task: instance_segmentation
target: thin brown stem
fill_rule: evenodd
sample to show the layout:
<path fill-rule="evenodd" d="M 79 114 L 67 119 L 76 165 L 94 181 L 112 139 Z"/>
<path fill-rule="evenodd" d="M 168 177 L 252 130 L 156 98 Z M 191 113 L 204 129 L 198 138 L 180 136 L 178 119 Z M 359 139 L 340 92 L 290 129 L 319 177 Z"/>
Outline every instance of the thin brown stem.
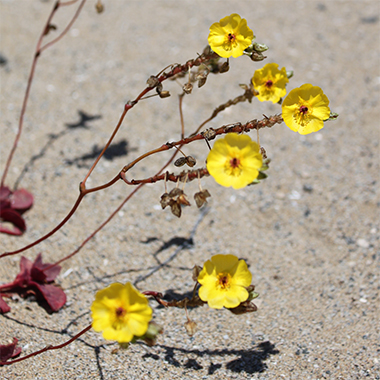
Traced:
<path fill-rule="evenodd" d="M 134 166 L 139 162 L 147 157 L 157 153 L 165 151 L 170 149 L 179 145 L 179 148 L 195 141 L 204 139 L 207 141 L 213 139 L 218 135 L 224 134 L 232 132 L 239 133 L 247 132 L 253 129 L 260 129 L 266 127 L 271 127 L 276 124 L 282 122 L 282 118 L 281 115 L 276 115 L 269 118 L 265 116 L 263 119 L 259 121 L 255 119 L 245 124 L 238 123 L 226 125 L 221 127 L 217 129 L 212 129 L 212 137 L 208 137 L 202 133 L 197 134 L 193 134 L 189 137 L 185 138 L 175 142 L 167 143 L 158 148 L 152 150 L 140 156 L 127 165 L 123 168 L 120 174 L 125 182 L 129 184 L 136 184 L 137 181 L 128 182 L 125 177 L 125 173 L 126 173 Z M 122 177 L 122 172 L 124 174 Z"/>
<path fill-rule="evenodd" d="M 138 191 L 146 184 L 142 183 L 132 191 L 114 211 L 92 234 L 87 237 L 77 249 L 67 256 L 63 258 L 55 263 L 43 269 L 45 271 L 69 259 L 79 252 L 83 248 L 87 242 L 93 238 L 98 232 L 106 226 L 121 209 L 134 195 Z M 172 156 L 166 163 L 157 173 L 158 175 L 164 171 L 169 164 L 173 161 L 178 152 L 177 150 Z"/>
<path fill-rule="evenodd" d="M 184 120 L 182 106 L 184 95 L 184 93 L 183 93 L 179 95 L 179 111 L 180 115 L 181 129 L 181 138 L 182 140 L 185 136 L 185 133 Z"/>
<path fill-rule="evenodd" d="M 80 205 L 82 198 L 83 200 L 84 194 L 80 193 L 76 201 L 76 202 L 70 211 L 64 219 L 52 230 L 51 231 L 32 243 L 20 249 L 14 251 L 8 252 L 6 252 L 0 255 L 0 258 L 17 254 L 18 253 L 22 252 L 36 245 L 45 240 L 51 236 L 63 226 L 71 217 Z"/>
<path fill-rule="evenodd" d="M 35 356 L 47 351 L 60 349 L 70 344 L 88 331 L 92 328 L 92 325 L 88 326 L 66 342 L 59 345 L 53 346 L 47 346 L 42 349 L 20 358 L 11 361 L 1 362 L 0 361 L 0 366 L 6 365 L 10 365 L 27 359 L 31 357 Z"/>
<path fill-rule="evenodd" d="M 40 50 L 40 53 L 44 50 L 48 48 L 60 40 L 70 29 L 78 17 L 84 5 L 87 0 L 82 0 L 78 8 L 73 17 L 65 28 L 60 35 L 51 41 L 42 46 Z M 64 4 L 59 2 L 59 6 L 64 5 L 70 5 L 75 3 L 76 1 L 73 2 Z"/>
<path fill-rule="evenodd" d="M 8 171 L 19 141 L 23 128 L 23 124 L 24 116 L 26 111 L 31 87 L 33 80 L 36 67 L 38 59 L 40 56 L 42 51 L 52 45 L 56 42 L 66 34 L 73 24 L 78 16 L 86 0 L 83 0 L 73 18 L 69 24 L 61 34 L 61 35 L 52 41 L 45 45 L 46 46 L 41 47 L 43 39 L 45 36 L 54 15 L 61 5 L 69 5 L 71 4 L 62 3 L 58 0 L 54 5 L 52 10 L 45 24 L 42 32 L 39 38 L 37 43 L 33 60 L 31 68 L 29 75 L 22 106 L 20 114 L 18 127 L 18 131 L 16 136 L 11 150 L 6 162 L 6 164 L 1 180 L 0 186 L 3 187 L 7 176 Z"/>

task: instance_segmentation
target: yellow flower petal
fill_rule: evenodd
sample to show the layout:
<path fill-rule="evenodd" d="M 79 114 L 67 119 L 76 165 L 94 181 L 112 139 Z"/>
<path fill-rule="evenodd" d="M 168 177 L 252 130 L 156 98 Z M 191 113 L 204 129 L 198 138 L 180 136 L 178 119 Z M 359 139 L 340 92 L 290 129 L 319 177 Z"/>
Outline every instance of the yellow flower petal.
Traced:
<path fill-rule="evenodd" d="M 247 25 L 246 20 L 241 18 L 238 14 L 232 14 L 220 20 L 220 22 L 212 24 L 210 28 L 210 33 L 208 38 L 208 42 L 212 50 L 220 56 L 226 58 L 232 56 L 235 58 L 243 55 L 243 51 L 251 44 L 254 37 L 252 30 Z"/>
<path fill-rule="evenodd" d="M 271 101 L 274 103 L 278 103 L 281 98 L 286 95 L 286 85 L 289 81 L 287 77 L 286 69 L 283 67 L 280 71 L 278 68 L 279 65 L 275 63 L 267 63 L 262 69 L 256 70 L 252 79 L 252 83 L 254 87 L 259 93 L 257 97 L 259 101 Z"/>
<path fill-rule="evenodd" d="M 148 328 L 149 322 L 152 316 L 152 311 L 145 296 L 140 293 L 129 283 L 123 284 L 115 283 L 97 292 L 95 299 L 91 307 L 92 317 L 93 321 L 92 326 L 96 332 L 102 331 L 104 339 L 115 340 L 121 343 L 125 343 L 131 341 L 134 336 L 140 336 L 144 335 Z"/>
<path fill-rule="evenodd" d="M 320 130 L 324 125 L 324 120 L 328 119 L 330 114 L 329 101 L 327 97 L 319 87 L 309 84 L 305 84 L 300 87 L 292 90 L 284 100 L 282 104 L 282 116 L 285 123 L 289 128 L 301 134 L 308 134 Z"/>
<path fill-rule="evenodd" d="M 216 255 L 205 263 L 203 268 L 198 277 L 198 282 L 202 285 L 199 289 L 199 297 L 204 301 L 212 308 L 220 309 L 221 307 L 232 308 L 237 307 L 240 303 L 246 301 L 249 295 L 246 289 L 251 283 L 252 276 L 248 269 L 244 260 L 239 260 L 235 255 Z"/>
<path fill-rule="evenodd" d="M 207 168 L 210 174 L 214 178 L 216 182 L 223 186 L 228 187 L 232 186 L 235 189 L 243 188 L 256 179 L 262 164 L 262 157 L 259 146 L 255 141 L 254 143 L 248 135 L 239 135 L 235 133 L 228 133 L 225 138 L 216 141 L 207 158 Z"/>

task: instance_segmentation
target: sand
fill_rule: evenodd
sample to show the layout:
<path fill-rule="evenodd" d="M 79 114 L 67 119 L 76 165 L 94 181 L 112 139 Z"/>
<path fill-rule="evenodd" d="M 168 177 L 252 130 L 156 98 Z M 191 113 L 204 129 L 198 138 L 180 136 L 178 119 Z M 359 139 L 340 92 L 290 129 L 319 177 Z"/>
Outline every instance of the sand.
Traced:
<path fill-rule="evenodd" d="M 162 182 L 143 187 L 103 230 L 75 256 L 64 263 L 56 282 L 67 292 L 67 304 L 57 313 L 49 314 L 31 298 L 9 300 L 11 312 L 0 316 L 0 343 L 5 343 L 17 336 L 24 356 L 47 345 L 61 344 L 91 323 L 90 308 L 95 292 L 113 282 L 132 282 L 141 290 L 161 291 L 171 297 L 183 297 L 192 290 L 191 268 L 217 254 L 233 254 L 247 260 L 259 295 L 257 312 L 237 317 L 227 310 L 213 310 L 207 307 L 190 309 L 190 317 L 198 324 L 198 331 L 190 338 L 183 327 L 187 317 L 182 309 L 164 309 L 152 301 L 155 321 L 165 329 L 153 348 L 140 344 L 115 352 L 116 345 L 92 330 L 65 349 L 47 352 L 26 361 L 0 368 L 0 378 L 10 379 L 380 379 L 379 310 L 379 150 L 380 30 L 379 1 L 145 1 L 104 0 L 105 12 L 96 14 L 94 1 L 88 1 L 68 35 L 40 56 L 33 83 L 21 139 L 6 182 L 29 190 L 35 195 L 35 206 L 25 214 L 28 230 L 21 238 L 1 234 L 1 252 L 19 249 L 48 232 L 64 218 L 78 197 L 78 187 L 96 157 L 96 151 L 104 145 L 116 125 L 125 103 L 143 91 L 147 78 L 172 63 L 182 63 L 197 56 L 206 44 L 210 25 L 235 12 L 246 18 L 260 43 L 268 44 L 267 60 L 255 63 L 244 57 L 232 60 L 228 74 L 209 76 L 207 84 L 184 98 L 185 129 L 189 134 L 212 113 L 213 108 L 241 94 L 240 83 L 249 83 L 254 71 L 270 61 L 295 71 L 287 90 L 308 82 L 321 87 L 329 98 L 331 110 L 340 114 L 337 121 L 327 123 L 321 131 L 305 136 L 294 133 L 283 124 L 261 131 L 260 140 L 272 160 L 267 179 L 260 184 L 237 191 L 219 186 L 212 178 L 202 179 L 202 186 L 212 194 L 207 209 L 197 210 L 191 197 L 199 189 L 195 180 L 184 188 L 193 203 L 178 220 L 168 209 L 162 211 L 158 202 L 165 188 Z M 54 1 L 0 0 L 0 52 L 5 61 L 0 67 L 1 89 L 1 171 L 13 141 L 36 42 Z M 115 140 L 117 154 L 102 159 L 87 184 L 96 187 L 114 178 L 123 166 L 145 152 L 179 138 L 178 94 L 182 91 L 176 83 L 167 81 L 163 86 L 173 94 L 167 99 L 154 98 L 141 102 L 128 114 Z M 133 189 L 120 181 L 112 187 L 87 196 L 69 223 L 48 240 L 18 255 L 0 259 L 0 283 L 10 282 L 17 275 L 21 255 L 33 260 L 41 252 L 45 262 L 53 262 L 69 254 L 83 242 Z M 280 106 L 254 100 L 228 109 L 207 125 L 216 128 L 227 123 L 242 122 L 281 112 Z M 171 155 L 166 151 L 133 167 L 129 178 L 147 178 L 156 172 Z M 58 27 L 47 40 L 62 31 L 76 6 L 61 9 L 53 22 Z M 194 156 L 201 167 L 207 153 L 207 146 L 200 142 L 187 146 L 186 153 Z M 85 123 L 79 112 L 90 117 Z M 169 171 L 179 171 L 171 164 Z"/>

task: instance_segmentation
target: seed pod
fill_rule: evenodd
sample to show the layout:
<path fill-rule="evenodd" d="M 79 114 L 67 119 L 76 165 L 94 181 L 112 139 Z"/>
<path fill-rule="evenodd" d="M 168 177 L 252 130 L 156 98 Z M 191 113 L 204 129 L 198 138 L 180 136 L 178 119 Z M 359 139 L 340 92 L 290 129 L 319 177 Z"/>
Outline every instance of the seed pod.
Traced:
<path fill-rule="evenodd" d="M 191 83 L 187 83 L 183 86 L 183 90 L 186 94 L 190 94 L 192 92 L 193 86 Z"/>
<path fill-rule="evenodd" d="M 202 267 L 195 265 L 193 268 L 192 273 L 192 277 L 193 281 L 197 282 L 200 272 L 202 271 Z"/>
<path fill-rule="evenodd" d="M 196 161 L 195 158 L 194 158 L 191 156 L 187 156 L 186 159 L 186 164 L 190 167 L 192 167 L 196 165 Z"/>
<path fill-rule="evenodd" d="M 160 98 L 165 98 L 170 96 L 171 95 L 169 91 L 163 90 L 165 91 L 161 91 L 159 94 Z"/>
<path fill-rule="evenodd" d="M 206 202 L 207 204 L 207 198 L 211 196 L 207 189 L 205 189 L 201 191 L 194 194 L 194 198 L 198 208 L 201 208 Z"/>
<path fill-rule="evenodd" d="M 188 335 L 191 337 L 193 336 L 197 329 L 197 325 L 194 321 L 190 320 L 188 320 L 184 325 Z"/>
<path fill-rule="evenodd" d="M 163 86 L 161 82 L 159 82 L 156 87 L 156 91 L 158 94 L 162 94 L 161 93 L 163 89 Z"/>
<path fill-rule="evenodd" d="M 223 63 L 220 67 L 219 71 L 220 73 L 224 73 L 229 71 L 229 65 L 228 61 L 227 61 Z"/>
<path fill-rule="evenodd" d="M 214 131 L 211 127 L 210 129 L 208 129 L 200 133 L 205 137 L 205 139 L 209 140 L 213 139 L 216 135 L 215 129 Z"/>
<path fill-rule="evenodd" d="M 104 11 L 104 7 L 100 0 L 98 0 L 98 1 L 95 7 L 96 7 L 97 14 L 98 12 L 99 14 L 103 12 Z"/>
<path fill-rule="evenodd" d="M 164 209 L 169 205 L 172 200 L 172 199 L 168 193 L 164 193 L 161 197 L 160 203 L 162 208 L 163 209 Z"/>
<path fill-rule="evenodd" d="M 182 193 L 184 194 L 182 194 L 178 197 L 177 202 L 182 205 L 189 206 L 191 205 L 187 198 L 186 194 Z"/>
<path fill-rule="evenodd" d="M 152 88 L 157 87 L 160 82 L 157 77 L 152 75 L 152 76 L 149 77 L 147 81 L 148 86 Z"/>
<path fill-rule="evenodd" d="M 178 188 L 174 188 L 169 192 L 169 196 L 172 198 L 173 198 L 182 194 L 183 194 L 183 190 L 182 190 Z"/>
<path fill-rule="evenodd" d="M 186 164 L 187 162 L 187 157 L 181 157 L 177 159 L 174 163 L 174 164 L 176 167 L 180 167 Z"/>
<path fill-rule="evenodd" d="M 171 207 L 171 211 L 173 214 L 179 218 L 180 218 L 181 214 L 181 207 L 178 202 L 174 202 L 169 206 Z"/>

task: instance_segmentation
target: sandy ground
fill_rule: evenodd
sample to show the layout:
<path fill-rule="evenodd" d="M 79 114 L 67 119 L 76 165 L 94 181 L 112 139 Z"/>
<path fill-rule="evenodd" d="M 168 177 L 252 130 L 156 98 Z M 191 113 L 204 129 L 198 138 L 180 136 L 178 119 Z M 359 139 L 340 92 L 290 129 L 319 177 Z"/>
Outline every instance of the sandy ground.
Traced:
<path fill-rule="evenodd" d="M 171 63 L 182 63 L 201 52 L 207 41 L 209 25 L 234 12 L 247 19 L 258 40 L 270 46 L 267 62 L 276 62 L 295 73 L 288 86 L 289 90 L 307 82 L 322 87 L 329 98 L 331 109 L 340 114 L 338 121 L 327 123 L 322 131 L 304 137 L 294 133 L 283 124 L 262 132 L 260 138 L 272 161 L 268 179 L 259 185 L 237 191 L 220 187 L 209 177 L 201 182 L 212 194 L 208 209 L 200 211 L 194 206 L 184 209 L 180 220 L 160 209 L 159 199 L 164 190 L 163 183 L 143 187 L 105 229 L 64 265 L 57 281 L 67 293 L 68 303 L 57 313 L 49 315 L 31 299 L 10 299 L 11 312 L 0 317 L 0 341 L 4 343 L 16 336 L 25 355 L 48 345 L 64 342 L 91 323 L 89 309 L 96 291 L 111 283 L 131 281 L 141 290 L 157 290 L 180 298 L 192 289 L 191 268 L 218 253 L 231 253 L 246 259 L 253 274 L 253 281 L 259 294 L 257 312 L 243 317 L 205 307 L 190 310 L 190 317 L 198 323 L 198 332 L 191 339 L 184 330 L 185 314 L 180 310 L 166 310 L 153 303 L 155 321 L 166 329 L 153 349 L 139 344 L 113 354 L 115 347 L 92 330 L 65 349 L 48 352 L 32 359 L 0 369 L 0 377 L 6 379 L 376 379 L 380 379 L 379 300 L 379 101 L 380 79 L 379 1 L 150 1 L 104 0 L 105 12 L 99 16 L 94 9 L 95 0 L 89 0 L 73 28 L 63 40 L 43 53 L 38 64 L 25 119 L 25 128 L 6 183 L 29 189 L 35 196 L 35 206 L 25 215 L 29 231 L 22 237 L 1 236 L 1 252 L 20 248 L 46 233 L 64 217 L 78 196 L 78 185 L 115 126 L 126 101 L 134 98 L 145 86 L 146 79 Z M 37 39 L 54 1 L 0 0 L 1 39 L 0 52 L 5 61 L 0 67 L 1 91 L 1 171 L 15 135 L 22 99 Z M 163 86 L 172 92 L 171 98 L 142 101 L 128 115 L 115 141 L 119 155 L 102 160 L 87 184 L 97 186 L 113 178 L 123 166 L 137 156 L 179 136 L 178 85 L 172 81 Z M 33 260 L 40 251 L 47 262 L 58 260 L 73 251 L 109 215 L 132 190 L 120 182 L 109 189 L 87 196 L 71 221 L 53 237 L 22 254 Z M 206 85 L 184 99 L 185 130 L 191 133 L 218 105 L 242 93 L 238 83 L 249 83 L 255 69 L 264 66 L 245 57 L 232 59 L 229 73 L 210 77 Z M 236 106 L 219 115 L 209 126 L 213 127 L 281 112 L 279 106 L 255 101 Z M 130 174 L 135 178 L 148 177 L 163 164 L 170 154 L 162 154 L 137 166 Z M 20 255 L 0 260 L 0 283 L 10 282 L 18 272 Z M 185 151 L 203 162 L 208 149 L 203 144 L 190 145 Z M 53 22 L 62 30 L 74 8 L 64 7 Z M 198 190 L 196 182 L 185 188 L 190 197 Z M 91 116 L 83 125 L 79 111 Z"/>

